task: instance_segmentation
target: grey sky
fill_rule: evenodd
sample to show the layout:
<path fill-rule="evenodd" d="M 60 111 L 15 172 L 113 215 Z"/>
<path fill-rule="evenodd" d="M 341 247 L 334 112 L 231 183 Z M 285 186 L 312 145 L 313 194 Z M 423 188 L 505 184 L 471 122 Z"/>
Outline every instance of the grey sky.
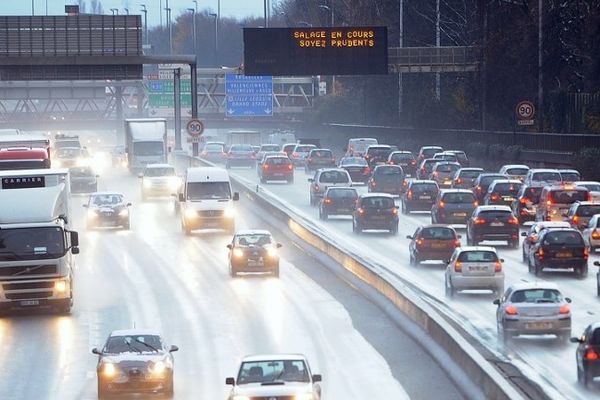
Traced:
<path fill-rule="evenodd" d="M 110 8 L 118 8 L 120 14 L 125 14 L 124 8 L 129 8 L 131 14 L 140 13 L 140 4 L 145 4 L 148 9 L 148 26 L 154 26 L 159 24 L 159 10 L 161 2 L 163 9 L 168 1 L 174 18 L 189 8 L 195 7 L 192 0 L 97 0 L 101 2 L 106 14 L 111 14 Z M 240 18 L 251 16 L 262 17 L 264 0 L 221 0 L 221 16 L 230 16 Z M 33 0 L 36 15 L 45 15 L 47 2 L 49 15 L 64 15 L 64 4 L 78 4 L 78 0 Z M 8 0 L 0 0 L 0 15 L 31 15 L 31 0 L 16 1 Z M 216 11 L 218 0 L 198 0 L 198 11 L 209 8 Z M 91 0 L 84 0 L 89 11 Z M 163 10 L 163 22 L 167 16 Z M 276 0 L 271 0 L 272 5 Z"/>

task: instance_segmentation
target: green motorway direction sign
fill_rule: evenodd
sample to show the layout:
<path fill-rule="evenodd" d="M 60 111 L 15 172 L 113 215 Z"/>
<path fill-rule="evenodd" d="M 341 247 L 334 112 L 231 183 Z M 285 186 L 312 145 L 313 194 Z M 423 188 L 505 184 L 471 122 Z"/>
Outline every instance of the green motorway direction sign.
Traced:
<path fill-rule="evenodd" d="M 159 79 L 157 80 L 148 80 L 148 103 L 149 107 L 160 108 L 174 108 L 174 89 L 173 80 L 163 80 Z M 181 107 L 191 107 L 191 81 L 181 79 Z"/>

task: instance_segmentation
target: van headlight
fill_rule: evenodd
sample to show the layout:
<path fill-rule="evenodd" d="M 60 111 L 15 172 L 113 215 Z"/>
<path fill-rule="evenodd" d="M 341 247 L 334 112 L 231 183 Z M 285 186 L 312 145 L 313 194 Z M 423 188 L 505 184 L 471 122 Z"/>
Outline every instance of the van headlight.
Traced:
<path fill-rule="evenodd" d="M 151 372 L 153 375 L 157 375 L 159 376 L 164 374 L 167 368 L 167 366 L 165 362 L 161 361 L 157 361 L 151 368 Z"/>
<path fill-rule="evenodd" d="M 186 219 L 194 219 L 197 217 L 197 213 L 196 210 L 190 209 L 186 209 L 184 214 Z"/>
<path fill-rule="evenodd" d="M 117 368 L 116 367 L 113 363 L 109 362 L 107 362 L 103 364 L 102 370 L 102 374 L 105 376 L 110 377 L 115 376 L 117 372 Z"/>
<path fill-rule="evenodd" d="M 232 207 L 229 207 L 224 210 L 224 216 L 227 218 L 234 218 L 236 214 L 236 210 Z"/>
<path fill-rule="evenodd" d="M 121 210 L 118 215 L 121 217 L 125 217 L 129 215 L 129 211 L 126 207 L 125 209 Z"/>
<path fill-rule="evenodd" d="M 150 180 L 144 179 L 143 180 L 143 186 L 146 188 L 148 188 L 152 186 L 152 182 Z"/>
<path fill-rule="evenodd" d="M 243 395 L 235 395 L 234 397 L 233 395 L 233 400 L 250 400 L 250 397 Z"/>
<path fill-rule="evenodd" d="M 87 215 L 87 216 L 89 219 L 93 219 L 97 217 L 97 212 L 94 210 L 88 210 Z"/>
<path fill-rule="evenodd" d="M 54 287 L 55 291 L 59 293 L 65 293 L 68 287 L 67 281 L 63 280 L 58 280 L 57 282 L 56 280 Z"/>
<path fill-rule="evenodd" d="M 267 249 L 267 253 L 269 257 L 276 257 L 278 254 L 277 249 L 274 247 L 270 247 Z"/>
<path fill-rule="evenodd" d="M 238 248 L 234 248 L 233 252 L 233 256 L 239 258 L 244 256 L 244 251 Z"/>
<path fill-rule="evenodd" d="M 180 180 L 177 178 L 171 178 L 168 183 L 169 189 L 174 191 L 178 189 L 180 185 Z"/>
<path fill-rule="evenodd" d="M 313 400 L 314 398 L 312 393 L 300 393 L 302 394 L 298 394 L 293 397 L 294 400 Z"/>

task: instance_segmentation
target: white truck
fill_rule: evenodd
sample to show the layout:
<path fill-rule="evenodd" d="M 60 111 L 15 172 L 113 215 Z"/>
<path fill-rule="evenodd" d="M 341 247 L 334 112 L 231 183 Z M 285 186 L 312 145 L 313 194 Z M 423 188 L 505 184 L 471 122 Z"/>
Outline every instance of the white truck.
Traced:
<path fill-rule="evenodd" d="M 131 172 L 141 172 L 148 164 L 167 163 L 167 121 L 163 118 L 143 118 L 139 119 L 125 119 L 126 150 L 128 162 L 128 166 Z"/>
<path fill-rule="evenodd" d="M 262 143 L 261 134 L 259 131 L 243 130 L 236 130 L 234 131 L 228 131 L 226 138 L 226 145 L 230 146 L 233 144 L 245 144 L 255 146 L 260 146 Z"/>
<path fill-rule="evenodd" d="M 71 210 L 69 172 L 65 169 L 40 169 L 38 170 L 0 171 L 0 251 L 0 311 L 35 307 L 50 308 L 66 313 L 70 311 L 73 303 L 73 284 L 74 262 L 73 255 L 79 253 L 79 242 L 78 233 L 69 229 Z"/>

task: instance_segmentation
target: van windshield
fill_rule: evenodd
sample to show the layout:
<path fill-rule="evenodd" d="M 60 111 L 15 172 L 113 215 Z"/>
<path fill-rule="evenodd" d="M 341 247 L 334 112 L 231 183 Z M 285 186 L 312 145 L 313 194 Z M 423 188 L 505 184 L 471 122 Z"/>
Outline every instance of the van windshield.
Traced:
<path fill-rule="evenodd" d="M 218 199 L 231 199 L 231 190 L 228 182 L 191 182 L 187 184 L 187 200 L 195 200 Z"/>

